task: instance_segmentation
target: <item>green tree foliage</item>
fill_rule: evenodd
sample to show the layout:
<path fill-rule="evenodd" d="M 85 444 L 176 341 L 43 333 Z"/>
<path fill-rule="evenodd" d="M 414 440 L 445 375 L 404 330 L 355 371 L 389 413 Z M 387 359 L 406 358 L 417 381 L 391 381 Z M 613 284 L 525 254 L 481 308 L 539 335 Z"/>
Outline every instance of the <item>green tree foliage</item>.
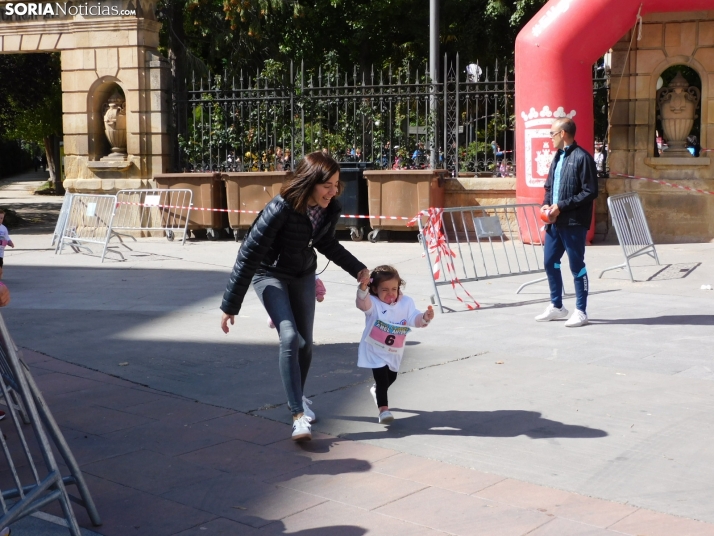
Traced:
<path fill-rule="evenodd" d="M 41 142 L 44 136 L 61 133 L 61 96 L 60 63 L 58 54 L 24 54 L 20 55 L 0 55 L 0 137 L 20 137 L 28 141 Z"/>
<path fill-rule="evenodd" d="M 57 185 L 58 179 L 55 174 L 56 166 L 54 160 L 54 137 L 62 134 L 61 78 L 60 59 L 59 54 L 24 54 L 22 55 L 0 55 L 0 138 L 8 140 L 14 139 L 38 144 L 44 146 L 50 170 L 50 178 Z"/>
<path fill-rule="evenodd" d="M 262 69 L 266 60 L 276 60 L 286 64 L 291 59 L 305 62 L 307 68 L 314 71 L 331 56 L 343 71 L 357 65 L 364 70 L 409 64 L 422 67 L 428 57 L 429 43 L 429 0 L 164 0 L 162 18 L 165 22 L 162 42 L 167 49 L 182 48 L 195 58 L 200 58 L 208 69 L 216 73 L 226 70 L 235 75 L 242 69 L 249 71 Z M 512 62 L 515 37 L 521 28 L 547 0 L 440 0 L 441 52 L 454 56 L 458 51 L 464 64 L 479 61 L 484 65 L 491 65 L 497 60 Z"/>

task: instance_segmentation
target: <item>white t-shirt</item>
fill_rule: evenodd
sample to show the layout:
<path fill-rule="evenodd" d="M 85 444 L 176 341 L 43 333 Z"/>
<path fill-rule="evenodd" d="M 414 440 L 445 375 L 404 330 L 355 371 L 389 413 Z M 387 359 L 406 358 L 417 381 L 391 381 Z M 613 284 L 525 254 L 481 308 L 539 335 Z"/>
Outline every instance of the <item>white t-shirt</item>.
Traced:
<path fill-rule="evenodd" d="M 0 224 L 0 258 L 4 258 L 4 252 L 8 241 L 10 241 L 10 237 L 7 229 L 5 225 Z"/>
<path fill-rule="evenodd" d="M 401 363 L 406 335 L 410 331 L 409 326 L 418 327 L 416 321 L 421 314 L 410 297 L 401 294 L 394 304 L 388 305 L 372 295 L 368 295 L 372 305 L 365 313 L 365 328 L 358 348 L 358 366 L 364 368 L 380 368 L 386 365 L 394 372 L 398 372 Z"/>

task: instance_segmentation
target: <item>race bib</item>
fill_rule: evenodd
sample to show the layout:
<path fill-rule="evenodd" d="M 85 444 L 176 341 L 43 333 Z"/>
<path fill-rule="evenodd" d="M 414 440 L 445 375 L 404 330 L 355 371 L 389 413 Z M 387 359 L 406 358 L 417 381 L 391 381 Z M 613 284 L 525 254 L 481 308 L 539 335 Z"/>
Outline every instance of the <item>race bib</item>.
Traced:
<path fill-rule="evenodd" d="M 392 324 L 382 321 L 378 319 L 373 326 L 366 340 L 369 344 L 382 349 L 390 353 L 397 355 L 403 354 L 406 336 L 412 330 L 407 326 Z"/>

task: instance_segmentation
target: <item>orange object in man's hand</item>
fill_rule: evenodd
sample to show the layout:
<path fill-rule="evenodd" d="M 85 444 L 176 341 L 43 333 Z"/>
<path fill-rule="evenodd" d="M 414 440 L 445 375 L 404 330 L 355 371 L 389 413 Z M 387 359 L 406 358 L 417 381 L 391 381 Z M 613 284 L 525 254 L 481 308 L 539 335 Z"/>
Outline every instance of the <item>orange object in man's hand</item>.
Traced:
<path fill-rule="evenodd" d="M 551 211 L 547 210 L 545 211 L 541 211 L 540 214 L 540 219 L 545 223 L 552 223 L 552 222 L 550 218 L 550 212 Z"/>

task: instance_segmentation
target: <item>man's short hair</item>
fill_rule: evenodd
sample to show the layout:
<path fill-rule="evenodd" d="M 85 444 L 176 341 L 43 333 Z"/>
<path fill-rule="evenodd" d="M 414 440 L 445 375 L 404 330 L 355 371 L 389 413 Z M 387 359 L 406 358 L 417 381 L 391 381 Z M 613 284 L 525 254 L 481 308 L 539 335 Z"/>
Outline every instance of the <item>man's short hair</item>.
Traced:
<path fill-rule="evenodd" d="M 556 120 L 558 127 L 568 134 L 574 138 L 576 134 L 576 125 L 574 121 L 570 118 L 565 117 Z"/>

